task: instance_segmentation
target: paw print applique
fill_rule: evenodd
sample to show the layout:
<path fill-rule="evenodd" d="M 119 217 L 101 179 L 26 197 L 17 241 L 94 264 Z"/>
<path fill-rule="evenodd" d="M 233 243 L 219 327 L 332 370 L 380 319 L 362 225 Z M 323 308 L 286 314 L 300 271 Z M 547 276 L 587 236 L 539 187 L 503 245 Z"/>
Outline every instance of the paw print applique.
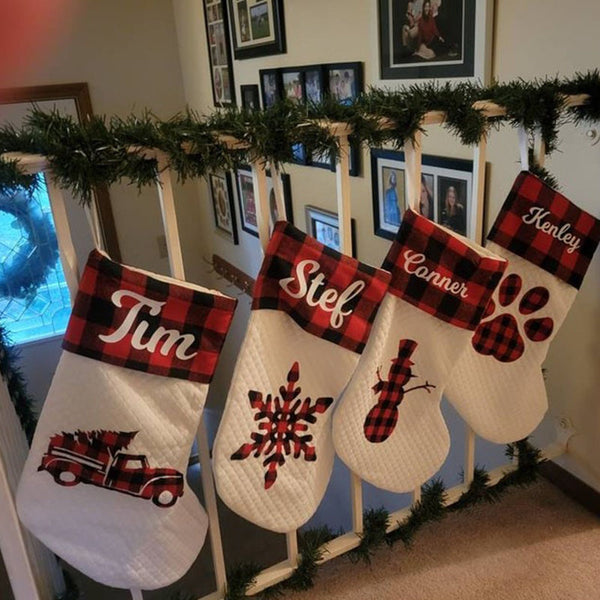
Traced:
<path fill-rule="evenodd" d="M 480 354 L 492 356 L 499 361 L 507 363 L 516 361 L 523 355 L 525 348 L 525 342 L 519 330 L 519 325 L 515 317 L 507 312 L 502 313 L 489 320 L 482 321 L 496 313 L 496 303 L 491 299 L 483 317 L 472 339 L 473 348 Z M 544 287 L 538 286 L 530 289 L 522 296 L 518 306 L 518 312 L 522 315 L 527 316 L 537 312 L 545 307 L 549 299 L 549 291 Z M 523 325 L 524 335 L 532 342 L 546 341 L 552 333 L 554 325 L 552 318 L 546 317 L 532 317 L 525 321 Z M 499 288 L 498 301 L 501 307 L 508 307 L 514 303 L 521 292 L 522 280 L 519 275 L 514 273 L 505 277 Z"/>

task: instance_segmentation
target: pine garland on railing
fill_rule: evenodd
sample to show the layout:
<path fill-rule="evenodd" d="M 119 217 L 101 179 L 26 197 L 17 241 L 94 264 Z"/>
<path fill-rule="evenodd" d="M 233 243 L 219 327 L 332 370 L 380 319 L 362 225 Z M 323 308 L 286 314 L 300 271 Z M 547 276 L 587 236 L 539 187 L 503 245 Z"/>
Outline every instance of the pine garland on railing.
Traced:
<path fill-rule="evenodd" d="M 394 530 L 387 532 L 390 522 L 390 514 L 385 508 L 367 509 L 363 516 L 363 530 L 359 546 L 345 554 L 353 562 L 363 561 L 369 564 L 375 551 L 384 545 L 392 546 L 400 540 L 409 549 L 418 531 L 427 523 L 439 521 L 449 514 L 483 503 L 491 503 L 499 501 L 503 493 L 513 486 L 526 486 L 535 482 L 539 474 L 539 466 L 543 461 L 541 452 L 526 439 L 507 445 L 506 456 L 518 459 L 517 469 L 507 471 L 495 485 L 490 485 L 490 477 L 484 469 L 476 468 L 472 482 L 455 503 L 446 506 L 447 497 L 445 487 L 438 478 L 422 486 L 421 499 L 412 506 L 408 516 Z M 306 590 L 313 587 L 319 564 L 326 549 L 326 543 L 336 536 L 327 526 L 307 530 L 299 534 L 299 548 L 300 556 L 298 567 L 290 578 L 252 597 L 267 600 L 284 595 L 286 589 L 297 590 Z M 249 598 L 246 594 L 263 567 L 253 563 L 243 563 L 227 572 L 228 589 L 224 600 L 241 600 Z"/>
<path fill-rule="evenodd" d="M 27 392 L 24 377 L 20 369 L 17 365 L 18 359 L 18 352 L 11 344 L 4 328 L 0 324 L 0 376 L 7 384 L 9 395 L 21 424 L 22 428 L 26 435 L 28 442 L 31 442 L 37 421 L 36 415 L 33 408 L 33 400 Z"/>
<path fill-rule="evenodd" d="M 353 127 L 350 143 L 378 146 L 388 143 L 400 148 L 420 130 L 422 117 L 429 111 L 442 111 L 446 114 L 443 126 L 466 144 L 474 144 L 500 123 L 523 124 L 529 131 L 540 130 L 548 153 L 556 149 L 559 127 L 564 121 L 591 122 L 600 120 L 600 73 L 594 70 L 565 79 L 552 78 L 530 82 L 519 80 L 507 83 L 495 83 L 488 87 L 468 83 L 452 84 L 425 83 L 396 90 L 370 89 L 349 105 L 343 105 L 328 96 L 319 104 L 303 105 L 284 100 L 263 111 L 249 111 L 242 109 L 219 110 L 204 118 L 190 111 L 163 122 L 149 112 L 124 118 L 93 117 L 81 124 L 55 111 L 46 114 L 34 108 L 19 131 L 11 126 L 0 127 L 0 153 L 9 152 L 34 153 L 46 156 L 56 181 L 86 203 L 90 201 L 94 186 L 126 180 L 140 187 L 155 182 L 157 174 L 157 161 L 143 152 L 139 147 L 159 149 L 165 155 L 166 163 L 180 180 L 201 177 L 214 170 L 231 170 L 254 159 L 265 160 L 277 165 L 294 161 L 293 146 L 303 144 L 308 154 L 336 153 L 338 140 L 320 124 L 323 120 L 348 123 Z M 15 169 L 14 162 L 0 167 L 0 189 L 16 185 L 28 187 L 34 185 L 33 178 L 23 178 Z M 504 106 L 507 115 L 488 117 L 473 103 L 486 100 Z M 586 94 L 590 97 L 584 105 L 565 108 L 565 94 Z M 242 142 L 236 147 L 228 146 L 217 134 L 233 136 Z M 386 119 L 386 128 L 381 127 L 381 119 Z"/>

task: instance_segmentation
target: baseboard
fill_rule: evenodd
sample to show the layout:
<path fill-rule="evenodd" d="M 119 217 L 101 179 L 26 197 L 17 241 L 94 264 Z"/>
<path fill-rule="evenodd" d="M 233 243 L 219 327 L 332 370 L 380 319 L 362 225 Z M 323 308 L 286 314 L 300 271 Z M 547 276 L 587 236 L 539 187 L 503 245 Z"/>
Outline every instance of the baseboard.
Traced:
<path fill-rule="evenodd" d="M 562 467 L 552 461 L 545 461 L 540 467 L 541 474 L 549 481 L 574 500 L 595 514 L 600 516 L 600 492 L 591 487 Z"/>

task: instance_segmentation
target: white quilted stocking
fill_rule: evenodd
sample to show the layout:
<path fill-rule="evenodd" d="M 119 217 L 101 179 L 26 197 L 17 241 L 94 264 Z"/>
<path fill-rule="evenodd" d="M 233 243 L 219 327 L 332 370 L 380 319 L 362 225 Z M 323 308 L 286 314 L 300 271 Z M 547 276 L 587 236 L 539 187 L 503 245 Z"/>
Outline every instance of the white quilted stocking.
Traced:
<path fill-rule="evenodd" d="M 334 455 L 330 431 L 330 418 L 334 403 L 354 370 L 389 280 L 389 275 L 329 249 L 288 224 L 279 221 L 275 227 L 254 291 L 252 312 L 234 373 L 224 413 L 214 445 L 214 470 L 219 495 L 233 511 L 264 528 L 279 532 L 294 531 L 312 516 L 323 496 L 331 473 Z"/>
<path fill-rule="evenodd" d="M 333 418 L 333 436 L 335 449 L 346 465 L 363 479 L 381 488 L 396 492 L 410 491 L 424 482 L 437 472 L 447 455 L 450 443 L 448 431 L 440 410 L 441 395 L 453 365 L 467 344 L 506 265 L 503 260 L 409 210 L 405 214 L 397 236 L 383 265 L 393 274 L 391 284 L 374 324 L 372 333 L 356 370 L 340 401 Z"/>
<path fill-rule="evenodd" d="M 113 262 L 94 250 L 85 269 L 63 344 L 64 349 L 43 409 L 16 496 L 19 515 L 26 527 L 56 554 L 90 577 L 106 585 L 124 588 L 153 589 L 175 582 L 188 570 L 203 544 L 207 529 L 207 517 L 193 492 L 187 486 L 184 476 L 192 443 L 218 356 L 233 314 L 235 300 L 168 278 L 158 278 Z"/>
<path fill-rule="evenodd" d="M 542 373 L 542 364 L 552 340 L 570 309 L 600 239 L 600 222 L 528 172 L 522 172 L 518 176 L 488 237 L 487 248 L 505 257 L 509 263 L 505 276 L 488 306 L 485 314 L 470 343 L 453 370 L 446 394 L 449 400 L 474 431 L 480 436 L 496 443 L 507 443 L 522 439 L 531 433 L 543 418 L 548 405 Z"/>

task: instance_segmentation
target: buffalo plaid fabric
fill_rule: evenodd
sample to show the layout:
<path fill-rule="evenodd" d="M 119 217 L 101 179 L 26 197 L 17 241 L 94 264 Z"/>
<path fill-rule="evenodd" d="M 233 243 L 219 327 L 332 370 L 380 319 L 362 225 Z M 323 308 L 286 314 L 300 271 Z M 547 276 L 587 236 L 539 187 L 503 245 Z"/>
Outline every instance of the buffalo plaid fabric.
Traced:
<path fill-rule="evenodd" d="M 234 299 L 196 290 L 174 283 L 165 282 L 112 261 L 95 249 L 90 255 L 80 285 L 63 343 L 65 350 L 115 365 L 159 375 L 206 383 L 211 381 L 224 340 L 232 319 L 236 303 Z M 118 341 L 112 342 L 104 340 L 129 323 L 126 333 Z M 130 324 L 132 315 L 136 316 Z"/>
<path fill-rule="evenodd" d="M 275 226 L 254 290 L 252 309 L 270 309 L 284 311 L 299 325 L 308 332 L 357 353 L 362 353 L 374 319 L 388 286 L 390 275 L 328 248 L 286 222 L 278 222 Z M 335 322 L 335 313 L 331 310 L 325 310 L 323 306 L 332 309 L 337 301 L 346 292 L 348 299 L 341 307 L 342 313 L 338 314 L 339 321 Z M 293 295 L 287 292 L 283 284 L 293 287 Z M 304 287 L 298 278 L 307 282 Z"/>
<path fill-rule="evenodd" d="M 145 466 L 138 468 L 127 468 L 124 463 L 128 460 L 137 461 L 141 464 L 147 465 L 146 457 L 142 455 L 132 455 L 119 461 L 118 452 L 127 448 L 137 432 L 122 432 L 101 430 L 95 431 L 83 431 L 79 430 L 74 433 L 63 433 L 52 436 L 46 453 L 37 471 L 47 470 L 61 485 L 70 486 L 81 483 L 85 483 L 124 493 L 149 499 L 155 499 L 156 504 L 161 505 L 158 500 L 163 492 L 169 492 L 169 498 L 163 506 L 169 506 L 175 502 L 177 498 L 183 495 L 183 475 L 174 469 L 168 468 L 160 468 L 156 469 Z M 60 476 L 66 472 L 72 474 L 74 479 L 64 479 Z"/>
<path fill-rule="evenodd" d="M 251 433 L 252 443 L 246 443 L 230 456 L 232 460 L 243 460 L 252 454 L 256 457 L 266 456 L 262 464 L 267 469 L 264 476 L 264 489 L 270 489 L 277 480 L 277 468 L 285 464 L 286 456 L 301 457 L 310 462 L 317 460 L 316 448 L 310 444 L 313 435 L 307 434 L 309 427 L 317 421 L 316 415 L 325 413 L 335 399 L 331 397 L 321 397 L 312 402 L 310 398 L 302 400 L 298 398 L 302 388 L 297 386 L 300 375 L 299 363 L 295 362 L 288 373 L 286 387 L 280 386 L 280 395 L 268 394 L 265 400 L 261 391 L 251 390 L 248 395 L 251 407 L 256 410 L 255 421 L 264 421 L 258 426 L 262 432 Z"/>
<path fill-rule="evenodd" d="M 398 408 L 404 397 L 405 387 L 413 376 L 411 367 L 415 364 L 410 359 L 418 344 L 413 340 L 402 339 L 399 343 L 398 357 L 393 360 L 388 372 L 388 380 L 382 380 L 379 368 L 377 372 L 378 381 L 372 388 L 375 393 L 379 395 L 376 405 L 369 412 L 365 420 L 364 427 L 365 436 L 370 442 L 377 443 L 385 441 L 393 432 L 396 426 L 398 418 Z"/>
<path fill-rule="evenodd" d="M 600 221 L 576 206 L 566 198 L 531 173 L 521 172 L 515 182 L 489 234 L 488 239 L 536 265 L 576 288 L 579 289 L 591 260 L 600 240 Z"/>
<path fill-rule="evenodd" d="M 506 266 L 506 261 L 483 256 L 457 236 L 411 210 L 406 210 L 396 238 L 383 264 L 383 268 L 392 272 L 390 292 L 424 311 L 458 327 L 474 330 L 480 321 L 489 300 L 501 277 Z"/>
<path fill-rule="evenodd" d="M 479 353 L 486 356 L 491 355 L 501 362 L 512 362 L 518 359 L 523 355 L 524 349 L 524 342 L 521 336 L 517 334 L 517 325 L 513 316 L 506 313 L 486 322 L 481 323 L 472 339 L 472 343 L 475 350 Z"/>

